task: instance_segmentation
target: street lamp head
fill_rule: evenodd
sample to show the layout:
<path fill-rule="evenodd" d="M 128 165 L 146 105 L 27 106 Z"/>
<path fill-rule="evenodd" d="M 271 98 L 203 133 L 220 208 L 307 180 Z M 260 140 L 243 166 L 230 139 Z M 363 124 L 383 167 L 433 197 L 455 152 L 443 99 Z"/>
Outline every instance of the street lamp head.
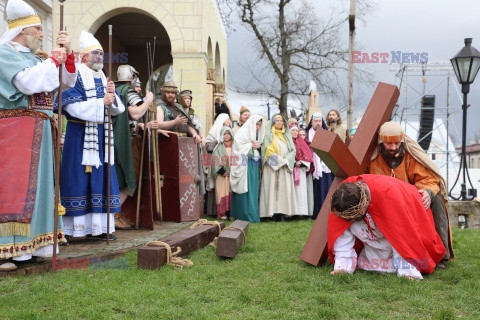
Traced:
<path fill-rule="evenodd" d="M 465 46 L 458 52 L 456 56 L 451 59 L 451 62 L 457 78 L 460 84 L 465 85 L 472 84 L 480 68 L 480 52 L 472 46 L 472 38 L 465 38 Z"/>
<path fill-rule="evenodd" d="M 467 110 L 469 106 L 467 102 L 467 96 L 470 89 L 470 85 L 474 80 L 480 68 L 480 52 L 471 46 L 472 38 L 465 38 L 465 47 L 460 50 L 454 58 L 450 59 L 457 78 L 462 87 L 463 99 L 462 111 L 463 109 L 462 132 L 462 155 L 459 176 L 461 171 L 463 171 L 463 182 L 461 185 L 461 192 L 460 197 L 456 198 L 451 195 L 453 188 L 453 186 L 449 193 L 450 197 L 455 199 L 468 200 L 466 189 L 466 177 L 468 173 L 466 157 L 466 137 L 467 115 Z M 473 186 L 469 177 L 470 184 L 473 190 Z M 457 182 L 453 185 L 455 186 Z"/>

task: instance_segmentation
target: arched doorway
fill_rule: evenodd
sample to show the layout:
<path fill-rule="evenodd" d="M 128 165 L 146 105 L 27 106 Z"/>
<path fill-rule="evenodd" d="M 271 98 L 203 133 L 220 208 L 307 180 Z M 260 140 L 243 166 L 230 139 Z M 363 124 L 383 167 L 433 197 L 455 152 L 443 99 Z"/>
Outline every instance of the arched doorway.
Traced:
<path fill-rule="evenodd" d="M 171 53 L 171 42 L 168 33 L 162 24 L 156 19 L 152 17 L 147 13 L 136 12 L 132 12 L 120 13 L 107 20 L 94 32 L 95 37 L 99 40 L 106 53 L 108 50 L 108 25 L 112 25 L 113 32 L 112 43 L 112 80 L 117 80 L 116 72 L 119 65 L 128 64 L 134 67 L 140 74 L 140 79 L 144 90 L 149 79 L 147 57 L 147 42 L 150 42 L 152 54 L 154 53 L 153 70 L 157 70 L 166 65 L 171 65 L 173 61 Z M 106 64 L 104 71 L 108 73 L 108 68 Z M 157 82 L 154 87 L 158 87 Z M 157 79 L 163 83 L 163 80 Z"/>
<path fill-rule="evenodd" d="M 208 61 L 207 64 L 207 68 L 212 69 L 214 68 L 214 59 L 212 45 L 211 39 L 209 36 L 207 46 L 207 57 Z"/>
<path fill-rule="evenodd" d="M 220 51 L 218 42 L 216 43 L 215 54 L 215 68 L 217 71 L 217 76 L 216 83 L 223 83 L 222 70 L 223 72 L 221 65 L 222 67 L 222 63 L 220 55 Z"/>

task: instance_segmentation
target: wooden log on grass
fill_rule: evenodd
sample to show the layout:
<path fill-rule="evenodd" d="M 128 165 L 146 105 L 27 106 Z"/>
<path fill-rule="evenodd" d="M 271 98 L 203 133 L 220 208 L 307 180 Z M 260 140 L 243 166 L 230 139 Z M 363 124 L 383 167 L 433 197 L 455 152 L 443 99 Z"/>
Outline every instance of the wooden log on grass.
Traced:
<path fill-rule="evenodd" d="M 201 225 L 191 229 L 187 229 L 163 239 L 160 241 L 167 243 L 171 248 L 174 253 L 179 246 L 182 251 L 175 256 L 184 257 L 193 252 L 202 248 L 203 248 L 213 241 L 219 234 L 219 229 L 217 225 Z M 165 247 L 161 246 L 145 246 L 137 249 L 137 267 L 145 269 L 157 269 L 167 263 L 167 251 Z M 221 229 L 225 228 L 225 222 L 220 222 Z"/>
<path fill-rule="evenodd" d="M 248 232 L 249 222 L 240 220 L 237 220 L 230 225 L 230 226 L 223 230 L 217 240 L 216 255 L 220 257 L 233 258 L 237 255 L 240 247 L 245 244 L 246 240 L 246 236 Z"/>

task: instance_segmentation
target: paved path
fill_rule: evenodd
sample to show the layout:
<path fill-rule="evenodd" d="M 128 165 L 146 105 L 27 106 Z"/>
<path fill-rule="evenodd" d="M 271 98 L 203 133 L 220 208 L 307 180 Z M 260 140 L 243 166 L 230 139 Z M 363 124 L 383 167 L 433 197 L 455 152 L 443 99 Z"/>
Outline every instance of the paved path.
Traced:
<path fill-rule="evenodd" d="M 56 256 L 62 259 L 71 258 L 75 258 L 87 256 L 93 256 L 131 249 L 144 245 L 148 242 L 162 239 L 180 231 L 188 227 L 194 223 L 192 222 L 184 222 L 180 223 L 168 222 L 163 222 L 162 226 L 158 221 L 155 221 L 154 230 L 147 230 L 143 229 L 139 230 L 118 230 L 114 233 L 118 240 L 111 241 L 107 247 L 106 241 L 90 240 L 83 238 L 75 238 L 70 240 L 70 245 L 66 246 L 60 246 L 60 253 Z"/>
<path fill-rule="evenodd" d="M 114 233 L 118 239 L 110 242 L 109 246 L 106 245 L 106 241 L 90 240 L 83 238 L 70 239 L 70 245 L 66 246 L 60 246 L 60 251 L 56 258 L 61 260 L 56 265 L 65 266 L 66 260 L 73 261 L 80 259 L 88 260 L 89 264 L 93 261 L 97 261 L 113 259 L 124 254 L 129 251 L 144 245 L 150 241 L 160 240 L 191 226 L 195 222 L 184 222 L 180 223 L 168 222 L 164 222 L 161 226 L 158 221 L 154 221 L 154 230 L 139 229 L 141 230 L 118 230 Z M 18 269 L 12 272 L 0 272 L 0 278 L 3 276 L 14 276 L 45 273 L 52 269 L 51 259 L 45 259 L 45 261 L 35 263 L 29 262 L 17 263 Z"/>

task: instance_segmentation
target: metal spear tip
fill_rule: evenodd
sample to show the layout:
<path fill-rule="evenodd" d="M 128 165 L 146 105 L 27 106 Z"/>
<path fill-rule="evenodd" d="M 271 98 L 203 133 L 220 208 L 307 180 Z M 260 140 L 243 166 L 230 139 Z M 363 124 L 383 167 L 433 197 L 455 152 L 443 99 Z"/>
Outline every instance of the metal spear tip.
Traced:
<path fill-rule="evenodd" d="M 109 35 L 112 35 L 112 31 L 113 27 L 112 25 L 108 25 Z"/>

